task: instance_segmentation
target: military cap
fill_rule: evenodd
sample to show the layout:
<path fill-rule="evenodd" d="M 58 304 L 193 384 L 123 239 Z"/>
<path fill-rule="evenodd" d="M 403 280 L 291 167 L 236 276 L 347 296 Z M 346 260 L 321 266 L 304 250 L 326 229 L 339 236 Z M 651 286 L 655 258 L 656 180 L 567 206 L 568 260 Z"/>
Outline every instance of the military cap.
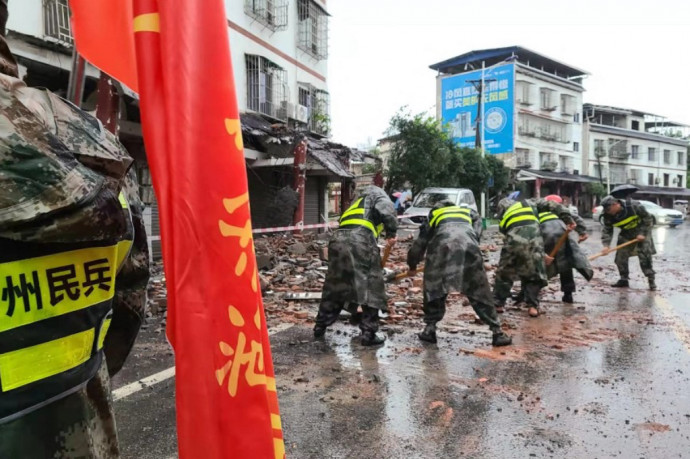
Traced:
<path fill-rule="evenodd" d="M 611 205 L 618 201 L 617 199 L 612 196 L 608 196 L 604 197 L 601 202 L 601 204 L 604 209 L 608 209 Z"/>

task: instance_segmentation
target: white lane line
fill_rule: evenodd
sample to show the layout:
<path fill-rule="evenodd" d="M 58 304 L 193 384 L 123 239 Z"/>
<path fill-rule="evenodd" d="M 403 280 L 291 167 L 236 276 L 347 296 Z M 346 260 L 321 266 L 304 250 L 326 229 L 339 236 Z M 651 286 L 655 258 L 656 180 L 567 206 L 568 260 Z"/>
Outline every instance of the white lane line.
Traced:
<path fill-rule="evenodd" d="M 664 298 L 657 296 L 656 295 L 655 300 L 656 305 L 666 319 L 670 321 L 671 328 L 677 339 L 682 343 L 686 350 L 690 353 L 690 330 L 684 325 L 684 321 L 674 312 L 669 302 Z"/>
<path fill-rule="evenodd" d="M 175 376 L 175 368 L 174 366 L 147 377 L 146 377 L 112 391 L 113 401 L 116 401 L 129 396 L 145 388 L 150 387 L 171 378 Z M 282 323 L 274 327 L 273 327 L 268 330 L 269 336 L 286 330 L 294 326 L 296 324 L 288 323 Z"/>

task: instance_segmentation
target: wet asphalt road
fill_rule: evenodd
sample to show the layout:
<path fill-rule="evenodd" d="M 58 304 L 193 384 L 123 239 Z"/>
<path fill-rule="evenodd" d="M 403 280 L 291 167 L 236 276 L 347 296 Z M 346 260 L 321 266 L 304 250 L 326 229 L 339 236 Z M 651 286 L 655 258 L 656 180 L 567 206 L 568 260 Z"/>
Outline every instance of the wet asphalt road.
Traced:
<path fill-rule="evenodd" d="M 313 342 L 309 324 L 298 324 L 272 335 L 272 347 L 288 458 L 513 458 L 517 457 L 628 458 L 690 457 L 690 261 L 690 222 L 677 229 L 657 228 L 654 233 L 658 252 L 654 259 L 660 291 L 649 292 L 636 259 L 631 260 L 631 289 L 613 290 L 606 286 L 617 279 L 612 255 L 595 260 L 596 277 L 588 286 L 578 275 L 574 306 L 561 303 L 556 279 L 543 295 L 544 316 L 528 319 L 525 309 L 509 308 L 502 318 L 514 338 L 514 346 L 492 350 L 488 329 L 467 319 L 471 309 L 452 302 L 440 329 L 438 345 L 424 345 L 415 337 L 416 328 L 402 325 L 384 326 L 389 341 L 378 349 L 363 348 L 357 341 L 358 331 L 344 322 L 336 324 L 322 342 Z M 173 377 L 117 400 L 115 406 L 124 458 L 176 458 Z M 119 395 L 123 386 L 172 366 L 172 355 L 155 320 L 148 324 L 123 372 L 112 381 Z M 600 251 L 598 228 L 590 221 L 594 232 L 583 245 L 589 254 Z M 317 304 L 304 305 L 315 313 Z"/>

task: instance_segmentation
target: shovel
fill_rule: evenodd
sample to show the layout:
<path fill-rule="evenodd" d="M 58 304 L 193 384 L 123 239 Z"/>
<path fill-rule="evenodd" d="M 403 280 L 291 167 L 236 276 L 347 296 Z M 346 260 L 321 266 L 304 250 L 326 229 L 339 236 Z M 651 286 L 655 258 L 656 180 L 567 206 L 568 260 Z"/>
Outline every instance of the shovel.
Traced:
<path fill-rule="evenodd" d="M 384 249 L 384 253 L 383 254 L 381 263 L 381 267 L 384 268 L 387 262 L 393 247 L 392 243 L 391 245 L 387 244 Z"/>
<path fill-rule="evenodd" d="M 622 248 L 636 243 L 640 241 L 635 239 L 619 245 L 610 250 L 609 253 L 613 252 Z M 601 252 L 596 254 L 589 257 L 588 260 L 591 261 L 599 257 L 603 256 L 607 254 L 603 251 Z"/>

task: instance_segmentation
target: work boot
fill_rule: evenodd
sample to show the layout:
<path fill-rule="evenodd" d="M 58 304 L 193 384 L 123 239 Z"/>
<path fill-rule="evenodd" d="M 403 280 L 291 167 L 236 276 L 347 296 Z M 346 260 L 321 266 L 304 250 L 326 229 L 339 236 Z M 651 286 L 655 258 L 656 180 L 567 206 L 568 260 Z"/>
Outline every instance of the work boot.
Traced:
<path fill-rule="evenodd" d="M 356 326 L 360 324 L 362 320 L 362 313 L 360 312 L 354 311 L 356 312 L 352 312 L 349 321 L 350 324 Z"/>
<path fill-rule="evenodd" d="M 494 305 L 497 313 L 504 313 L 505 309 L 505 303 L 495 303 Z"/>
<path fill-rule="evenodd" d="M 535 318 L 539 316 L 539 310 L 533 305 L 529 307 L 528 312 L 529 316 Z"/>
<path fill-rule="evenodd" d="M 649 290 L 653 290 L 652 291 L 657 289 L 657 286 L 655 282 L 655 278 L 651 277 L 648 278 Z"/>
<path fill-rule="evenodd" d="M 492 341 L 492 345 L 495 346 L 506 346 L 512 344 L 512 337 L 501 331 L 493 334 Z"/>
<path fill-rule="evenodd" d="M 326 331 L 326 327 L 325 327 L 317 325 L 314 328 L 313 332 L 314 334 L 314 338 L 317 339 L 324 337 Z"/>
<path fill-rule="evenodd" d="M 563 302 L 566 303 L 570 303 L 570 304 L 574 303 L 572 292 L 564 292 L 562 299 Z"/>
<path fill-rule="evenodd" d="M 620 279 L 615 283 L 610 285 L 613 287 L 619 288 L 622 287 L 629 287 L 629 283 L 628 279 Z"/>
<path fill-rule="evenodd" d="M 427 324 L 425 328 L 422 332 L 418 334 L 419 339 L 426 342 L 433 343 L 433 344 L 437 343 L 436 328 L 435 324 Z"/>
<path fill-rule="evenodd" d="M 380 336 L 375 333 L 371 331 L 367 331 L 362 333 L 361 344 L 365 346 L 374 346 L 381 345 L 385 342 L 385 338 Z"/>

